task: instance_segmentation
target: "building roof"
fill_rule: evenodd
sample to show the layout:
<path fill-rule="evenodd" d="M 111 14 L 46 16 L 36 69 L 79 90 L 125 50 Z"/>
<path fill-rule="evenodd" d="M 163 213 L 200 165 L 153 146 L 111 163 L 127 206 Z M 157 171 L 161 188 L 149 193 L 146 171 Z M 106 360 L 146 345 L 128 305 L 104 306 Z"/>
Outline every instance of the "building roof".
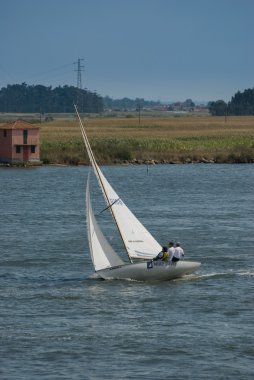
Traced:
<path fill-rule="evenodd" d="M 1 126 L 0 125 L 0 129 L 40 129 L 38 128 L 40 127 L 35 125 L 20 119 L 17 120 L 13 122 L 8 123 Z"/>

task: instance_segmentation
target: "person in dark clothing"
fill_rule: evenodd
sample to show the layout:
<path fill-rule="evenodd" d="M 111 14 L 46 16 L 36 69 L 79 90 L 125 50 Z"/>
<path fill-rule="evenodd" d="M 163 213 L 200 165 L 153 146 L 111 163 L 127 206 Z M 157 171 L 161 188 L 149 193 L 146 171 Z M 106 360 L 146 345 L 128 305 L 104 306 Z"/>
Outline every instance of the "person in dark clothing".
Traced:
<path fill-rule="evenodd" d="M 153 260 L 154 261 L 160 260 L 163 261 L 167 260 L 169 256 L 168 255 L 168 251 L 167 247 L 162 247 L 162 249 L 159 253 Z"/>

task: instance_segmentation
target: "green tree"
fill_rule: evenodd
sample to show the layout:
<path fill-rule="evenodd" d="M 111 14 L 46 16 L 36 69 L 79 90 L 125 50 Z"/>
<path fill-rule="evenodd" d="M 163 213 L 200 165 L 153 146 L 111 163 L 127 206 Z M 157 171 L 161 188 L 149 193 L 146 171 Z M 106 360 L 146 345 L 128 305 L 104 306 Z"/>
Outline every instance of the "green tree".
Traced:
<path fill-rule="evenodd" d="M 0 112 L 12 112 L 43 113 L 74 112 L 73 103 L 78 104 L 80 110 L 83 112 L 95 113 L 102 112 L 104 108 L 102 97 L 94 92 L 86 90 L 81 90 L 73 86 L 61 86 L 54 88 L 41 85 L 28 85 L 25 83 L 20 84 L 8 85 L 0 90 Z M 85 110 L 82 108 L 85 103 Z"/>
<path fill-rule="evenodd" d="M 233 115 L 254 115 L 254 88 L 252 89 L 247 89 L 242 93 L 239 91 L 234 95 L 229 103 L 229 113 Z"/>
<path fill-rule="evenodd" d="M 219 100 L 217 101 L 208 103 L 208 107 L 210 112 L 213 116 L 224 116 L 226 114 L 227 110 L 227 102 L 226 104 L 223 100 Z"/>

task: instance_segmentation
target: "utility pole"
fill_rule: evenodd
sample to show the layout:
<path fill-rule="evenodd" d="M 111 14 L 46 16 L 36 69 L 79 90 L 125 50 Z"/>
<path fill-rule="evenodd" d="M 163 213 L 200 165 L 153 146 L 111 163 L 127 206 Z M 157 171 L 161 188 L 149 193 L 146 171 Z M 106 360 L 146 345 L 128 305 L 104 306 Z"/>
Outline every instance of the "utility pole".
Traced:
<path fill-rule="evenodd" d="M 85 60 L 81 58 L 77 58 L 79 59 L 73 64 L 77 64 L 77 69 L 74 70 L 77 72 L 77 87 L 78 89 L 82 89 L 82 81 L 81 74 L 83 70 L 84 72 L 84 66 L 80 62 Z"/>
<path fill-rule="evenodd" d="M 137 105 L 137 110 L 139 114 L 139 126 L 140 124 L 140 114 L 141 106 L 139 101 Z"/>
<path fill-rule="evenodd" d="M 227 123 L 228 111 L 228 104 L 227 102 L 225 109 L 225 123 Z"/>
<path fill-rule="evenodd" d="M 79 59 L 73 64 L 77 65 L 77 69 L 73 70 L 77 72 L 77 94 L 76 103 L 79 108 L 80 105 L 81 109 L 81 112 L 83 112 L 84 104 L 83 105 L 84 101 L 82 91 L 82 77 L 81 75 L 84 70 L 84 67 L 81 62 L 85 60 L 81 58 L 77 58 Z"/>

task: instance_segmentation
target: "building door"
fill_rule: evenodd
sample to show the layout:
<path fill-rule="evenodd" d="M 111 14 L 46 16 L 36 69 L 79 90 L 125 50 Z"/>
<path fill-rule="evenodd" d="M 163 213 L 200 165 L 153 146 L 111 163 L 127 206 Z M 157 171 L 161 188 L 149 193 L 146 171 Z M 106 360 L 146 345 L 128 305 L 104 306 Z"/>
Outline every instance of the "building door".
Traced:
<path fill-rule="evenodd" d="M 27 146 L 23 146 L 23 161 L 28 161 L 29 159 L 29 147 Z"/>

